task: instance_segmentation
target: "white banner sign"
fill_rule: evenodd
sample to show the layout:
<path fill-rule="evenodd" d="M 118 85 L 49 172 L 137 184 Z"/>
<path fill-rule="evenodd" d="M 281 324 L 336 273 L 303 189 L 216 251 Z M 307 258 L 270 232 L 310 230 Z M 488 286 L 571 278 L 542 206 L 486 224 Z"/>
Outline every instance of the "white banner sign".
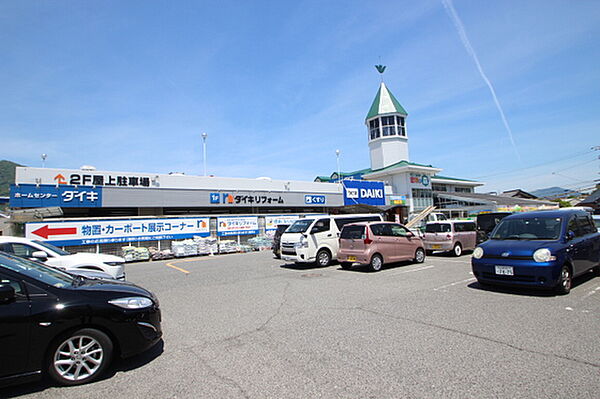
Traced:
<path fill-rule="evenodd" d="M 31 239 L 48 241 L 56 245 L 82 245 L 139 241 L 187 238 L 194 236 L 206 236 L 210 234 L 208 217 L 204 218 L 184 218 L 150 219 L 112 220 L 86 220 L 80 221 L 46 222 L 27 223 L 25 227 L 26 237 Z"/>
<path fill-rule="evenodd" d="M 286 224 L 290 225 L 294 223 L 295 221 L 299 219 L 299 215 L 280 215 L 276 216 L 265 216 L 265 230 L 267 231 L 272 230 L 276 230 L 278 225 L 282 224 Z"/>
<path fill-rule="evenodd" d="M 218 217 L 217 232 L 218 236 L 245 235 L 258 234 L 259 230 L 258 225 L 258 216 L 240 216 L 236 217 L 232 216 L 230 217 Z"/>

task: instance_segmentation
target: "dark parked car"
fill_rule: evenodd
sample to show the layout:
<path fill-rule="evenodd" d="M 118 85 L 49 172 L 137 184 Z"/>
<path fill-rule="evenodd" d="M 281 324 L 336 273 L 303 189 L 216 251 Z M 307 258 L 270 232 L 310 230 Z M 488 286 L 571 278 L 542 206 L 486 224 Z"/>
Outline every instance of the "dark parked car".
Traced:
<path fill-rule="evenodd" d="M 590 212 L 565 208 L 561 210 L 528 212 L 507 216 L 498 224 L 492 233 L 489 240 L 481 244 L 474 250 L 472 260 L 472 270 L 480 284 L 499 284 L 554 288 L 558 293 L 567 294 L 571 289 L 573 277 L 584 274 L 591 270 L 600 273 L 600 234 L 595 227 Z"/>
<path fill-rule="evenodd" d="M 478 214 L 476 219 L 477 233 L 477 245 L 487 240 L 490 234 L 496 226 L 503 218 L 512 214 L 513 213 L 507 212 L 498 212 L 494 213 L 486 213 Z"/>
<path fill-rule="evenodd" d="M 288 224 L 282 224 L 278 225 L 273 238 L 272 250 L 274 254 L 274 258 L 281 259 L 281 252 L 280 245 L 281 237 L 283 233 L 290 225 Z"/>
<path fill-rule="evenodd" d="M 39 263 L 0 253 L 0 385 L 39 378 L 42 373 L 47 373 L 57 382 L 64 385 L 76 385 L 90 382 L 98 378 L 109 364 L 113 355 L 128 357 L 150 348 L 161 339 L 161 315 L 157 298 L 150 292 L 131 283 L 114 280 L 90 279 L 61 271 Z"/>

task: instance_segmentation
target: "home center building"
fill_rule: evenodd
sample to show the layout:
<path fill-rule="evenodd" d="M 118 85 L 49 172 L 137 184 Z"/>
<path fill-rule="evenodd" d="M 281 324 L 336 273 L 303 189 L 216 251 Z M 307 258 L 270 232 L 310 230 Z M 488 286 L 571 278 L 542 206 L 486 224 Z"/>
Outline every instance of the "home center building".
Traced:
<path fill-rule="evenodd" d="M 91 246 L 103 251 L 130 242 L 151 246 L 168 246 L 168 241 L 199 236 L 210 236 L 222 239 L 233 237 L 239 241 L 259 235 L 268 235 L 274 231 L 278 224 L 289 223 L 307 214 L 325 214 L 345 204 L 344 188 L 340 184 L 274 180 L 266 178 L 253 179 L 194 176 L 179 174 L 157 174 L 88 170 L 75 170 L 17 167 L 15 184 L 11 186 L 10 205 L 12 209 L 60 209 L 61 219 L 47 219 L 26 223 L 23 232 L 27 238 L 45 240 L 60 246 Z M 359 196 L 363 191 L 376 196 L 379 204 L 385 204 L 384 184 L 380 182 L 365 182 L 359 186 Z M 358 196 L 353 202 L 362 200 Z"/>
<path fill-rule="evenodd" d="M 405 221 L 409 215 L 433 205 L 450 216 L 466 216 L 473 210 L 496 210 L 496 205 L 492 200 L 475 197 L 474 188 L 483 184 L 477 181 L 440 176 L 441 168 L 409 161 L 407 113 L 382 81 L 365 121 L 371 162 L 370 168 L 352 172 L 317 177 L 313 182 L 282 180 L 190 176 L 179 173 L 165 174 L 100 171 L 90 168 L 76 170 L 17 167 L 15 183 L 11 188 L 10 205 L 12 209 L 33 210 L 29 215 L 43 215 L 33 222 L 28 218 L 23 232 L 27 237 L 44 240 L 63 246 L 82 245 L 104 250 L 129 242 L 150 246 L 168 245 L 168 241 L 195 236 L 235 237 L 239 240 L 274 232 L 278 223 L 290 223 L 301 216 L 336 212 L 341 206 L 363 204 L 382 208 L 394 206 L 400 220 Z M 61 219 L 43 217 L 44 213 L 36 210 L 49 208 L 60 210 Z"/>

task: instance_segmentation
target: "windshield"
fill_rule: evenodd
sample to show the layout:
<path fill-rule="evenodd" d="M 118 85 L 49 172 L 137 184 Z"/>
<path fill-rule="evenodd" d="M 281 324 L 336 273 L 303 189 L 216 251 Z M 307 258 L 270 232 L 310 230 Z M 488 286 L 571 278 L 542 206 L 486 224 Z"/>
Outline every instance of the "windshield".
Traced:
<path fill-rule="evenodd" d="M 55 287 L 60 288 L 67 286 L 73 285 L 75 280 L 71 275 L 50 267 L 44 265 L 40 263 L 27 260 L 15 256 L 4 254 L 0 255 L 0 268 L 3 267 Z"/>
<path fill-rule="evenodd" d="M 599 232 L 600 232 L 600 218 L 594 218 L 594 222 L 596 227 Z"/>
<path fill-rule="evenodd" d="M 426 233 L 448 232 L 451 232 L 451 225 L 447 223 L 430 223 L 426 225 L 425 230 Z"/>
<path fill-rule="evenodd" d="M 504 240 L 555 240 L 559 238 L 561 230 L 561 217 L 520 217 L 512 219 L 503 219 L 492 233 L 491 239 Z"/>
<path fill-rule="evenodd" d="M 37 240 L 33 240 L 33 242 L 50 250 L 62 256 L 69 255 L 70 255 L 70 253 L 59 248 L 49 243 Z"/>
<path fill-rule="evenodd" d="M 303 219 L 295 222 L 284 232 L 289 233 L 302 233 L 306 232 L 310 225 L 313 223 L 314 219 Z"/>

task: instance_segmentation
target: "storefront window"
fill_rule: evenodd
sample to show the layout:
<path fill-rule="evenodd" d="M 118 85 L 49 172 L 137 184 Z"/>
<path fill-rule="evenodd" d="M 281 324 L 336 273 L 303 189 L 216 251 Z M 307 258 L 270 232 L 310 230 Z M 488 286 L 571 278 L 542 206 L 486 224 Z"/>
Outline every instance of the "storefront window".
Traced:
<path fill-rule="evenodd" d="M 471 193 L 472 192 L 472 188 L 468 187 L 455 187 L 455 192 L 467 193 Z"/>
<path fill-rule="evenodd" d="M 412 189 L 413 205 L 416 211 L 417 210 L 423 209 L 433 205 L 433 196 L 431 190 L 423 189 Z"/>

